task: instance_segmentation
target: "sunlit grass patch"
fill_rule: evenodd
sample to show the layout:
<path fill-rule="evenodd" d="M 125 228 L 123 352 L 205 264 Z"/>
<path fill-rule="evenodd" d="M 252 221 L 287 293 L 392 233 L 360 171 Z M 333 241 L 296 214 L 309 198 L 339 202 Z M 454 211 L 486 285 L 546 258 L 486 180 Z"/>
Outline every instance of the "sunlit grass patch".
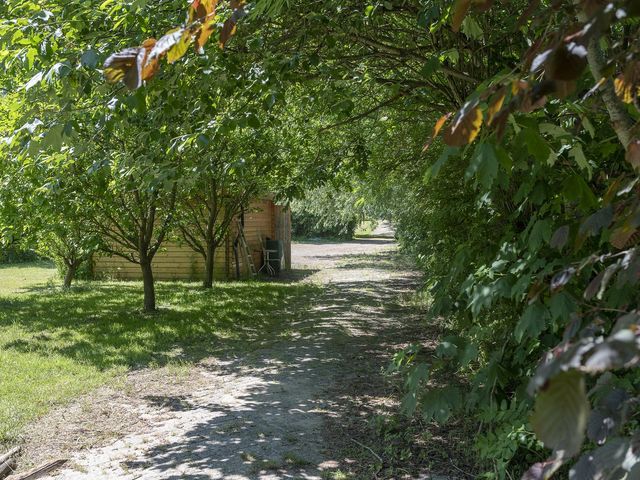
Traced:
<path fill-rule="evenodd" d="M 0 265 L 0 296 L 13 294 L 30 287 L 53 281 L 57 275 L 57 271 L 54 265 L 50 262 L 43 261 L 30 263 Z"/>
<path fill-rule="evenodd" d="M 290 326 L 303 311 L 319 287 L 307 284 L 256 282 L 217 283 L 212 291 L 205 291 L 196 283 L 157 283 L 159 313 L 152 315 L 141 313 L 142 285 L 138 282 L 82 282 L 67 292 L 48 282 L 54 273 L 49 267 L 35 266 L 3 267 L 0 272 L 0 443 L 14 440 L 23 426 L 55 405 L 88 391 L 121 373 L 134 369 L 164 367 L 181 370 L 211 355 L 233 355 L 255 349 L 291 336 Z"/>

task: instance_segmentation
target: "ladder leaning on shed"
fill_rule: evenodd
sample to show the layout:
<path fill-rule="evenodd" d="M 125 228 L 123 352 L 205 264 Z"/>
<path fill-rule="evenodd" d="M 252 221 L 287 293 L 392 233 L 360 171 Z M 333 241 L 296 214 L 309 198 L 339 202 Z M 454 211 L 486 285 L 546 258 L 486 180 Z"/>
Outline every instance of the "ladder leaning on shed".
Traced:
<path fill-rule="evenodd" d="M 246 265 L 248 265 L 251 276 L 256 277 L 257 273 L 253 260 L 253 258 L 245 237 L 244 232 L 244 228 L 239 217 L 236 220 L 237 223 L 238 237 L 241 249 L 245 259 Z"/>

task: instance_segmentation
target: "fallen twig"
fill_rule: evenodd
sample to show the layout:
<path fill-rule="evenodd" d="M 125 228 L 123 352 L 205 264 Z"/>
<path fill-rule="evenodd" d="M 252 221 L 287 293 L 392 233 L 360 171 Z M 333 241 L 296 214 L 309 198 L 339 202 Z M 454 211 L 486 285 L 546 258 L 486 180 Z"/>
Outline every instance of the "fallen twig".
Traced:
<path fill-rule="evenodd" d="M 458 467 L 451 461 L 450 462 L 451 466 L 458 471 L 469 477 L 473 478 L 477 478 L 477 476 L 465 471 Z"/>
<path fill-rule="evenodd" d="M 17 466 L 17 462 L 14 458 L 10 458 L 5 461 L 1 463 L 0 464 L 0 479 L 4 478 L 15 470 Z"/>
<path fill-rule="evenodd" d="M 66 463 L 68 459 L 59 459 L 54 461 L 46 463 L 40 466 L 23 473 L 19 474 L 12 475 L 5 480 L 34 480 L 41 477 L 50 472 L 60 467 Z"/>
<path fill-rule="evenodd" d="M 4 454 L 0 456 L 0 479 L 5 477 L 10 474 L 15 470 L 17 463 L 16 459 L 14 457 L 21 451 L 20 447 L 15 447 Z"/>
<path fill-rule="evenodd" d="M 371 454 L 377 458 L 380 463 L 383 463 L 383 461 L 381 457 L 377 454 L 369 447 L 352 438 L 351 439 L 351 440 L 360 446 L 368 450 Z"/>

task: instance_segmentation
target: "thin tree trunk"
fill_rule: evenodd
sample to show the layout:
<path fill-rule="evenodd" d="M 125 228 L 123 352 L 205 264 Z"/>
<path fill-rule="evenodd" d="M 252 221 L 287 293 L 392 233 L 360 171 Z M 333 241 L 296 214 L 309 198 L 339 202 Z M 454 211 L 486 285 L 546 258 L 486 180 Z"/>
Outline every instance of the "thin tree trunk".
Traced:
<path fill-rule="evenodd" d="M 208 242 L 207 249 L 205 259 L 205 278 L 203 284 L 204 288 L 212 288 L 213 286 L 214 273 L 215 261 L 215 255 L 216 247 L 213 242 Z"/>
<path fill-rule="evenodd" d="M 79 266 L 79 262 L 75 261 L 65 262 L 67 269 L 65 273 L 63 284 L 63 289 L 69 289 L 71 286 L 76 274 L 77 270 Z"/>
<path fill-rule="evenodd" d="M 634 125 L 634 121 L 629 115 L 624 104 L 617 96 L 614 88 L 613 81 L 609 78 L 604 83 L 601 88 L 601 97 L 610 117 L 615 132 L 621 144 L 626 150 L 631 140 L 631 131 Z M 606 61 L 602 50 L 599 43 L 599 37 L 595 35 L 590 40 L 587 46 L 587 59 L 590 71 L 596 82 L 601 80 Z M 588 16 L 583 10 L 578 15 L 578 19 L 583 22 L 588 22 Z"/>
<path fill-rule="evenodd" d="M 143 259 L 140 263 L 143 278 L 144 300 L 144 311 L 147 313 L 152 313 L 156 311 L 155 287 L 154 282 L 151 259 Z"/>

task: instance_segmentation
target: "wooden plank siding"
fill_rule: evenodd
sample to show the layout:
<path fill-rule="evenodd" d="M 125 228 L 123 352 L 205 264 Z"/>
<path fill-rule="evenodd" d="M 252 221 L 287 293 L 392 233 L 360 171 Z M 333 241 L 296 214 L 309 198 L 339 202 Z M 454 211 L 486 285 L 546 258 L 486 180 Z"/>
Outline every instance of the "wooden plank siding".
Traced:
<path fill-rule="evenodd" d="M 195 252 L 178 239 L 165 242 L 154 258 L 153 263 L 154 278 L 158 280 L 181 280 L 198 281 L 204 279 L 204 260 L 200 254 Z M 254 265 L 259 269 L 262 264 L 262 249 L 260 240 L 279 238 L 282 234 L 282 227 L 276 232 L 277 216 L 281 214 L 283 207 L 278 207 L 269 199 L 259 199 L 252 202 L 245 212 L 244 219 L 244 230 L 248 245 L 253 257 Z M 127 280 L 140 279 L 141 273 L 140 266 L 117 256 L 94 256 L 94 273 L 99 277 Z M 234 222 L 227 238 L 217 250 L 215 258 L 215 280 L 222 280 L 235 278 L 235 261 L 233 251 L 233 242 L 236 237 L 237 229 Z M 246 277 L 250 273 L 241 253 L 240 258 L 241 274 Z M 285 239 L 285 256 L 287 255 L 286 238 Z M 290 240 L 288 254 L 290 258 Z"/>
<path fill-rule="evenodd" d="M 272 201 L 268 200 L 260 200 L 251 203 L 244 215 L 244 231 L 246 240 L 253 257 L 254 264 L 258 270 L 263 263 L 262 254 L 262 245 L 260 239 L 263 243 L 267 237 L 271 239 L 275 238 L 274 218 L 274 205 Z M 243 272 L 247 273 L 247 267 L 243 266 Z"/>
<path fill-rule="evenodd" d="M 165 242 L 154 258 L 153 263 L 154 278 L 158 280 L 202 280 L 204 276 L 204 260 L 202 256 L 185 245 L 177 242 Z M 140 266 L 130 262 L 118 256 L 100 256 L 95 258 L 94 272 L 99 276 L 117 279 L 141 279 L 141 274 Z M 225 266 L 227 258 L 223 247 L 216 252 L 215 263 L 215 278 L 224 278 L 226 274 Z"/>

